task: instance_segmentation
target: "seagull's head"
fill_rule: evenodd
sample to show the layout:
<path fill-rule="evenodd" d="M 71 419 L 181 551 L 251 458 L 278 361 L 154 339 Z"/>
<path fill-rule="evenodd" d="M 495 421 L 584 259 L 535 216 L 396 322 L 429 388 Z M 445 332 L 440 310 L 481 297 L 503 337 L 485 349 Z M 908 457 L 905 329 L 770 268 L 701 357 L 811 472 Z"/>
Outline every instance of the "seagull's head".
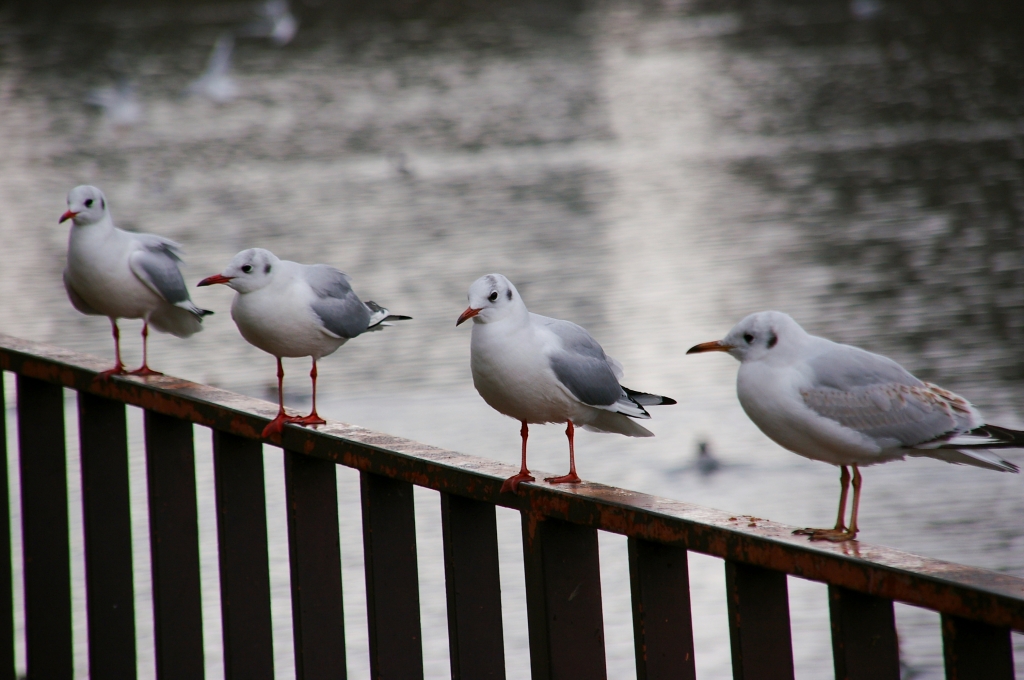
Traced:
<path fill-rule="evenodd" d="M 472 284 L 467 295 L 469 305 L 457 320 L 457 326 L 471 318 L 477 323 L 489 323 L 503 319 L 517 312 L 521 308 L 525 309 L 522 300 L 513 284 L 504 276 L 500 274 L 490 274 L 481 277 Z"/>
<path fill-rule="evenodd" d="M 239 252 L 232 260 L 222 273 L 208 277 L 199 282 L 198 286 L 207 286 L 215 284 L 224 284 L 243 294 L 253 292 L 262 288 L 270 283 L 274 276 L 277 266 L 281 262 L 274 254 L 267 250 L 259 248 L 253 248 Z"/>
<path fill-rule="evenodd" d="M 107 205 L 103 192 L 95 187 L 87 185 L 80 185 L 71 190 L 67 197 L 68 210 L 61 216 L 59 222 L 61 223 L 72 218 L 74 226 L 84 226 L 101 221 L 107 214 Z"/>
<path fill-rule="evenodd" d="M 701 353 L 715 351 L 727 352 L 741 362 L 757 361 L 778 354 L 784 353 L 793 348 L 806 333 L 793 318 L 784 313 L 775 311 L 767 311 L 750 314 L 733 327 L 722 340 L 701 343 L 688 350 L 687 354 Z"/>

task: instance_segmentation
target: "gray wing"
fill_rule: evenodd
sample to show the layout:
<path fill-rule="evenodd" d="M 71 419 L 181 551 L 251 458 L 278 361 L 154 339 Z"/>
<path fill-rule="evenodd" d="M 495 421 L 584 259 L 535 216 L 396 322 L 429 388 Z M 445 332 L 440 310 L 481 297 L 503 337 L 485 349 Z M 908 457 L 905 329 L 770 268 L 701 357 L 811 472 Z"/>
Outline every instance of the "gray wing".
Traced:
<path fill-rule="evenodd" d="M 129 260 L 130 267 L 136 276 L 155 293 L 171 304 L 192 307 L 188 291 L 179 268 L 180 258 L 180 246 L 174 242 L 151 235 L 133 234 L 142 243 L 143 248 L 132 253 Z"/>
<path fill-rule="evenodd" d="M 311 306 L 322 322 L 327 331 L 341 338 L 352 338 L 368 330 L 371 318 L 371 312 L 352 290 L 349 277 L 341 271 L 326 265 L 313 265 L 304 267 L 304 274 L 308 283 L 317 296 Z"/>
<path fill-rule="evenodd" d="M 558 336 L 562 343 L 562 349 L 550 355 L 550 365 L 558 380 L 578 399 L 584 404 L 600 407 L 607 407 L 615 404 L 625 397 L 608 357 L 600 346 L 584 328 L 570 322 L 534 315 L 535 320 L 541 323 Z"/>
<path fill-rule="evenodd" d="M 973 410 L 968 402 L 955 394 L 919 380 L 890 359 L 845 345 L 835 345 L 829 351 L 821 353 L 808 362 L 814 373 L 813 387 L 802 391 L 804 402 L 816 413 L 873 438 L 888 440 L 895 445 L 910 447 L 934 441 L 972 428 L 974 417 Z"/>
<path fill-rule="evenodd" d="M 73 287 L 69 280 L 66 269 L 63 274 L 63 281 L 69 298 L 76 310 L 87 315 L 102 315 L 101 313 L 90 306 L 78 293 Z"/>

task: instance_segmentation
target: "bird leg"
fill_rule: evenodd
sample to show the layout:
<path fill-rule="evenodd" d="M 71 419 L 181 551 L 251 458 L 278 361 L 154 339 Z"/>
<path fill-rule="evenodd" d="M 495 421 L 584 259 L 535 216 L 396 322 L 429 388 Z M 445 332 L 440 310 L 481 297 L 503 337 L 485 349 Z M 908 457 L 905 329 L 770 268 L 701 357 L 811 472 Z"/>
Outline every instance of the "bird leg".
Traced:
<path fill-rule="evenodd" d="M 518 491 L 519 483 L 536 481 L 527 468 L 526 456 L 528 433 L 528 423 L 524 420 L 521 427 L 522 449 L 521 469 L 519 473 L 505 480 L 501 489 L 501 493 L 510 491 L 515 495 Z"/>
<path fill-rule="evenodd" d="M 279 400 L 279 411 L 277 415 L 265 428 L 262 433 L 262 438 L 269 438 L 275 434 L 279 436 L 282 434 L 284 425 L 301 419 L 297 416 L 288 416 L 285 412 L 283 401 L 283 384 L 284 372 L 281 358 L 277 357 L 277 369 Z"/>
<path fill-rule="evenodd" d="M 163 375 L 163 373 L 155 371 L 149 368 L 147 360 L 148 333 L 148 319 L 145 319 L 142 331 L 143 362 L 140 368 L 134 370 L 129 373 L 131 375 L 146 377 L 146 376 Z"/>
<path fill-rule="evenodd" d="M 101 372 L 93 379 L 99 381 L 105 381 L 110 379 L 114 375 L 122 375 L 126 373 L 125 368 L 121 359 L 120 350 L 120 334 L 116 319 L 111 317 L 112 332 L 115 344 L 115 352 L 116 362 L 113 368 Z"/>
<path fill-rule="evenodd" d="M 845 512 L 850 478 L 849 469 L 845 466 L 841 466 L 841 493 L 836 527 L 832 529 L 818 529 L 808 528 L 794 530 L 793 535 L 808 535 L 811 541 L 824 540 L 832 542 L 841 542 L 853 539 L 857 533 L 857 512 L 859 504 L 859 496 L 861 484 L 861 477 L 858 467 L 853 465 L 854 473 L 852 484 L 854 489 L 853 506 L 851 518 L 851 524 L 849 528 L 845 525 Z"/>
<path fill-rule="evenodd" d="M 565 432 L 569 442 L 570 462 L 570 470 L 568 474 L 562 476 L 545 478 L 545 481 L 553 484 L 566 483 L 579 483 L 582 481 L 578 476 L 576 472 L 574 458 L 574 426 L 571 421 L 567 421 L 567 427 Z"/>
<path fill-rule="evenodd" d="M 312 368 L 310 373 L 310 377 L 312 381 L 312 410 L 309 415 L 299 418 L 293 421 L 297 424 L 307 426 L 326 425 L 326 421 L 321 418 L 317 413 L 316 406 L 316 391 L 317 373 L 316 360 L 314 359 L 312 363 Z"/>

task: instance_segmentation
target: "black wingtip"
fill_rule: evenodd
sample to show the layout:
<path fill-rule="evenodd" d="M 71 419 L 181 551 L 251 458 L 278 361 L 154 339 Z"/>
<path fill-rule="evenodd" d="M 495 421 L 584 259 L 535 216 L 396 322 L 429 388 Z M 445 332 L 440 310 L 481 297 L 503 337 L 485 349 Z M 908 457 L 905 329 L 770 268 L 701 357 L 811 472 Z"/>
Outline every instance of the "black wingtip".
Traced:
<path fill-rule="evenodd" d="M 200 309 L 199 311 L 200 317 L 204 317 L 206 316 L 213 315 L 214 311 L 210 310 Z"/>
<path fill-rule="evenodd" d="M 410 320 L 414 319 L 410 316 L 400 315 L 390 315 L 384 320 L 387 321 Z"/>
<path fill-rule="evenodd" d="M 677 400 L 667 397 L 662 397 L 662 400 L 661 405 L 674 405 L 678 403 Z"/>

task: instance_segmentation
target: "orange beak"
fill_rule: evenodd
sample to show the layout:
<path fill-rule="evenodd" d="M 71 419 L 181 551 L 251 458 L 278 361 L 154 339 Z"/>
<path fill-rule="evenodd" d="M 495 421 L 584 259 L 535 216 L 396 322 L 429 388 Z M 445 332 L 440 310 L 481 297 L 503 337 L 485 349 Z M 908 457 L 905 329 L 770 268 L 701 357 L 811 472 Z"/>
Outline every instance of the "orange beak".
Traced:
<path fill-rule="evenodd" d="M 234 278 L 232 277 L 227 277 L 220 274 L 216 274 L 204 279 L 197 284 L 200 287 L 216 284 L 226 284 Z"/>
<path fill-rule="evenodd" d="M 696 345 L 687 351 L 687 355 L 692 354 L 717 351 L 718 352 L 728 352 L 732 347 L 731 345 L 725 344 L 721 341 L 711 341 Z"/>
<path fill-rule="evenodd" d="M 60 217 L 59 224 L 64 222 L 69 219 L 72 219 L 79 213 L 68 210 Z"/>
<path fill-rule="evenodd" d="M 483 309 L 475 309 L 469 306 L 459 317 L 457 321 L 456 326 L 460 325 L 469 319 L 479 314 Z"/>

